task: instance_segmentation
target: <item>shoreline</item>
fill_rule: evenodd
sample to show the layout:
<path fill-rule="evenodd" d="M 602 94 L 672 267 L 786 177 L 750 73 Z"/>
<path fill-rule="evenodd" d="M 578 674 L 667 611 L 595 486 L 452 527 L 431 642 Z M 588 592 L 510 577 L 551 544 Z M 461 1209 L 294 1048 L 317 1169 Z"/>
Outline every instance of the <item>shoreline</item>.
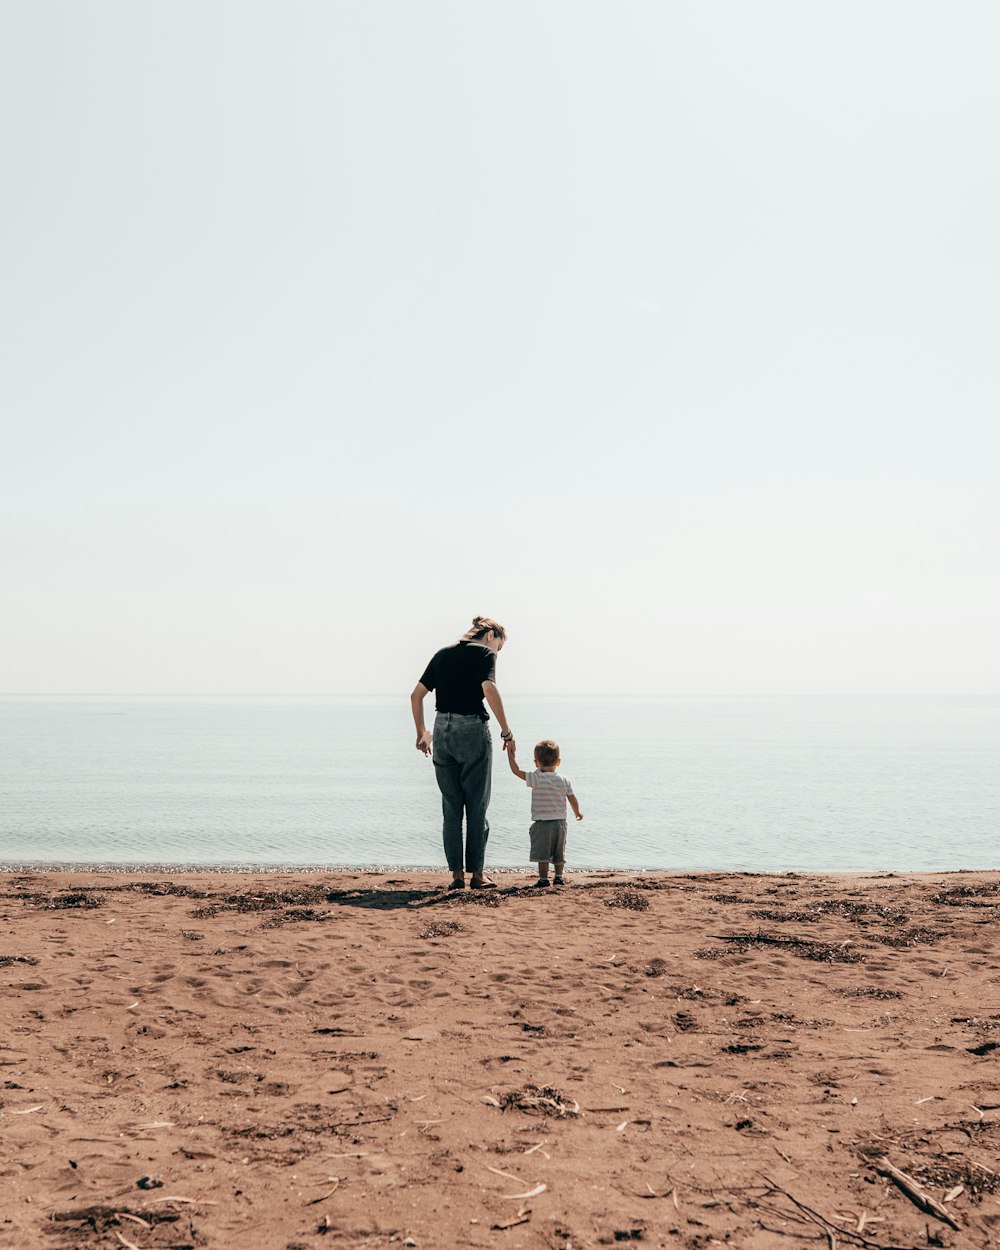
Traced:
<path fill-rule="evenodd" d="M 696 1250 L 718 1243 L 753 1250 L 822 1241 L 871 1246 L 994 1245 L 1000 1222 L 1000 977 L 991 937 L 1000 918 L 1000 873 L 847 874 L 575 872 L 567 888 L 533 889 L 526 873 L 493 891 L 447 892 L 444 872 L 152 870 L 0 873 L 0 1168 L 5 1194 L 0 1243 L 94 1250 L 110 1245 L 268 1250 L 463 1245 L 506 1250 L 592 1250 L 624 1240 Z M 960 1230 L 915 1205 L 880 1169 L 883 1158 L 916 1180 Z"/>
<path fill-rule="evenodd" d="M 157 873 L 172 875 L 214 873 L 242 875 L 300 874 L 304 876 L 358 874 L 377 876 L 386 874 L 448 877 L 448 868 L 443 865 L 351 864 L 332 863 L 236 862 L 84 861 L 0 861 L 0 878 L 21 873 L 55 874 L 59 873 L 135 875 Z M 992 867 L 920 869 L 878 868 L 817 869 L 747 869 L 728 867 L 674 868 L 640 868 L 602 866 L 598 867 L 566 867 L 566 876 L 582 878 L 595 875 L 631 876 L 647 879 L 682 876 L 695 878 L 710 875 L 727 875 L 739 877 L 817 878 L 915 878 L 941 876 L 989 874 L 1000 870 Z M 533 875 L 534 869 L 528 865 L 486 867 L 485 873 L 508 877 Z"/>

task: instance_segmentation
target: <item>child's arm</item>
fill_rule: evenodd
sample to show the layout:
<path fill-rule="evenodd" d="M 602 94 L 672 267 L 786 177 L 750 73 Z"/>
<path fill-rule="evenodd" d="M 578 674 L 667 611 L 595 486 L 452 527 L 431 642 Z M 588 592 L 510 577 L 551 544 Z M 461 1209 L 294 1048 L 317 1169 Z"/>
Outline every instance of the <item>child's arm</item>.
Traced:
<path fill-rule="evenodd" d="M 579 821 L 583 820 L 583 815 L 580 810 L 577 798 L 574 794 L 569 794 L 567 797 L 568 802 L 574 813 L 576 820 Z"/>
<path fill-rule="evenodd" d="M 521 780 L 525 780 L 526 776 L 525 772 L 518 767 L 515 750 L 513 742 L 508 744 L 507 755 L 510 768 L 513 774 Z"/>

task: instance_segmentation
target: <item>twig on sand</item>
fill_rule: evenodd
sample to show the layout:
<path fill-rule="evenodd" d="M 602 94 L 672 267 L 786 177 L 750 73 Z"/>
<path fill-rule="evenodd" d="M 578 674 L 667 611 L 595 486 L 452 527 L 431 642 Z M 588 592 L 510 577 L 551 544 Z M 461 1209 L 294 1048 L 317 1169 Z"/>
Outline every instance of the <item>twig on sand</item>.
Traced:
<path fill-rule="evenodd" d="M 355 1120 L 333 1122 L 327 1126 L 335 1128 L 344 1127 L 353 1127 L 357 1125 L 363 1125 L 390 1121 L 393 1118 L 390 1116 L 379 1117 Z"/>
<path fill-rule="evenodd" d="M 116 1237 L 123 1246 L 128 1250 L 140 1250 L 140 1248 L 134 1243 L 127 1239 L 120 1233 L 114 1229 Z"/>
<path fill-rule="evenodd" d="M 173 1202 L 196 1205 L 219 1205 L 219 1202 L 210 1200 L 189 1198 L 187 1197 L 172 1195 L 165 1196 L 149 1199 L 146 1201 L 159 1202 Z"/>
<path fill-rule="evenodd" d="M 128 1219 L 148 1229 L 154 1227 L 151 1223 L 139 1217 L 127 1212 L 117 1210 L 114 1214 L 116 1219 Z"/>
<path fill-rule="evenodd" d="M 507 1199 L 528 1199 L 536 1197 L 547 1189 L 546 1183 L 540 1183 L 530 1190 L 524 1193 L 502 1196 Z"/>
<path fill-rule="evenodd" d="M 521 1185 L 529 1184 L 524 1179 L 515 1175 L 490 1166 L 488 1166 L 487 1170 L 497 1175 Z"/>
<path fill-rule="evenodd" d="M 517 1216 L 509 1220 L 492 1224 L 490 1229 L 497 1230 L 506 1230 L 519 1225 L 530 1221 L 530 1211 L 526 1212 L 519 1212 Z"/>
<path fill-rule="evenodd" d="M 862 1211 L 858 1217 L 855 1232 L 862 1233 L 867 1225 L 870 1224 L 885 1222 L 882 1217 L 877 1217 L 869 1216 L 866 1211 Z"/>
<path fill-rule="evenodd" d="M 645 1185 L 646 1192 L 631 1191 L 632 1196 L 641 1199 L 670 1199 L 673 1203 L 675 1209 L 679 1210 L 676 1185 L 669 1189 L 665 1189 L 661 1192 L 657 1192 L 647 1181 Z M 672 1181 L 669 1175 L 666 1179 L 667 1184 L 672 1185 Z"/>
<path fill-rule="evenodd" d="M 336 1192 L 339 1187 L 340 1181 L 338 1177 L 329 1178 L 336 1182 L 333 1187 L 326 1193 L 316 1198 L 310 1200 L 305 1203 L 306 1206 L 316 1205 L 330 1197 Z"/>
<path fill-rule="evenodd" d="M 442 1085 L 438 1085 L 436 1088 L 448 1095 L 455 1097 L 471 1106 L 475 1106 L 477 1104 L 455 1090 Z"/>
<path fill-rule="evenodd" d="M 920 1186 L 914 1179 L 901 1171 L 890 1162 L 884 1155 L 875 1161 L 875 1170 L 892 1181 L 918 1208 L 947 1224 L 956 1231 L 960 1230 L 960 1226 L 943 1206 Z"/>
<path fill-rule="evenodd" d="M 868 1250 L 916 1250 L 916 1248 L 908 1248 L 893 1246 L 886 1246 L 865 1237 L 861 1234 L 836 1224 L 817 1211 L 803 1203 L 787 1190 L 774 1182 L 762 1172 L 761 1177 L 774 1192 L 783 1194 L 787 1198 L 813 1223 L 829 1236 L 833 1234 L 850 1243 L 864 1247 Z"/>

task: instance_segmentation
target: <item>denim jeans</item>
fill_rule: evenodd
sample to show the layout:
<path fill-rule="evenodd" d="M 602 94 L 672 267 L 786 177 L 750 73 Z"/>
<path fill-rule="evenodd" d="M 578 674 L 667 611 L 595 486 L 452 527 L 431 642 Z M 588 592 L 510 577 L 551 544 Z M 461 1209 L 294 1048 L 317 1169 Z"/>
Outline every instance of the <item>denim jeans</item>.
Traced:
<path fill-rule="evenodd" d="M 491 795 L 492 739 L 486 724 L 478 716 L 439 712 L 435 719 L 433 735 L 433 760 L 436 778 L 442 797 L 444 850 L 449 869 L 455 874 L 463 872 L 463 813 L 465 818 L 464 870 L 473 873 L 483 872 L 489 827 L 486 815 Z"/>

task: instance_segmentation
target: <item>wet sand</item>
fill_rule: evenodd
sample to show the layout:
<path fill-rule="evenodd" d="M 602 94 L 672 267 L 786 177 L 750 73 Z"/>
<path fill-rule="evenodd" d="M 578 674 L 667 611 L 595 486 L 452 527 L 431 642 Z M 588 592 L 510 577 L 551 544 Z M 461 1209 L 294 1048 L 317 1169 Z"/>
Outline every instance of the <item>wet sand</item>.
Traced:
<path fill-rule="evenodd" d="M 996 954 L 1000 873 L 919 875 L 573 874 L 566 889 L 533 890 L 525 877 L 501 875 L 499 892 L 445 893 L 436 874 L 72 873 L 0 875 L 0 1246 L 187 1248 L 393 1246 L 573 1250 L 632 1241 L 654 1246 L 988 1247 L 1000 1237 L 1000 978 Z M 914 1180 L 911 1196 L 887 1173 L 887 1161 Z"/>

